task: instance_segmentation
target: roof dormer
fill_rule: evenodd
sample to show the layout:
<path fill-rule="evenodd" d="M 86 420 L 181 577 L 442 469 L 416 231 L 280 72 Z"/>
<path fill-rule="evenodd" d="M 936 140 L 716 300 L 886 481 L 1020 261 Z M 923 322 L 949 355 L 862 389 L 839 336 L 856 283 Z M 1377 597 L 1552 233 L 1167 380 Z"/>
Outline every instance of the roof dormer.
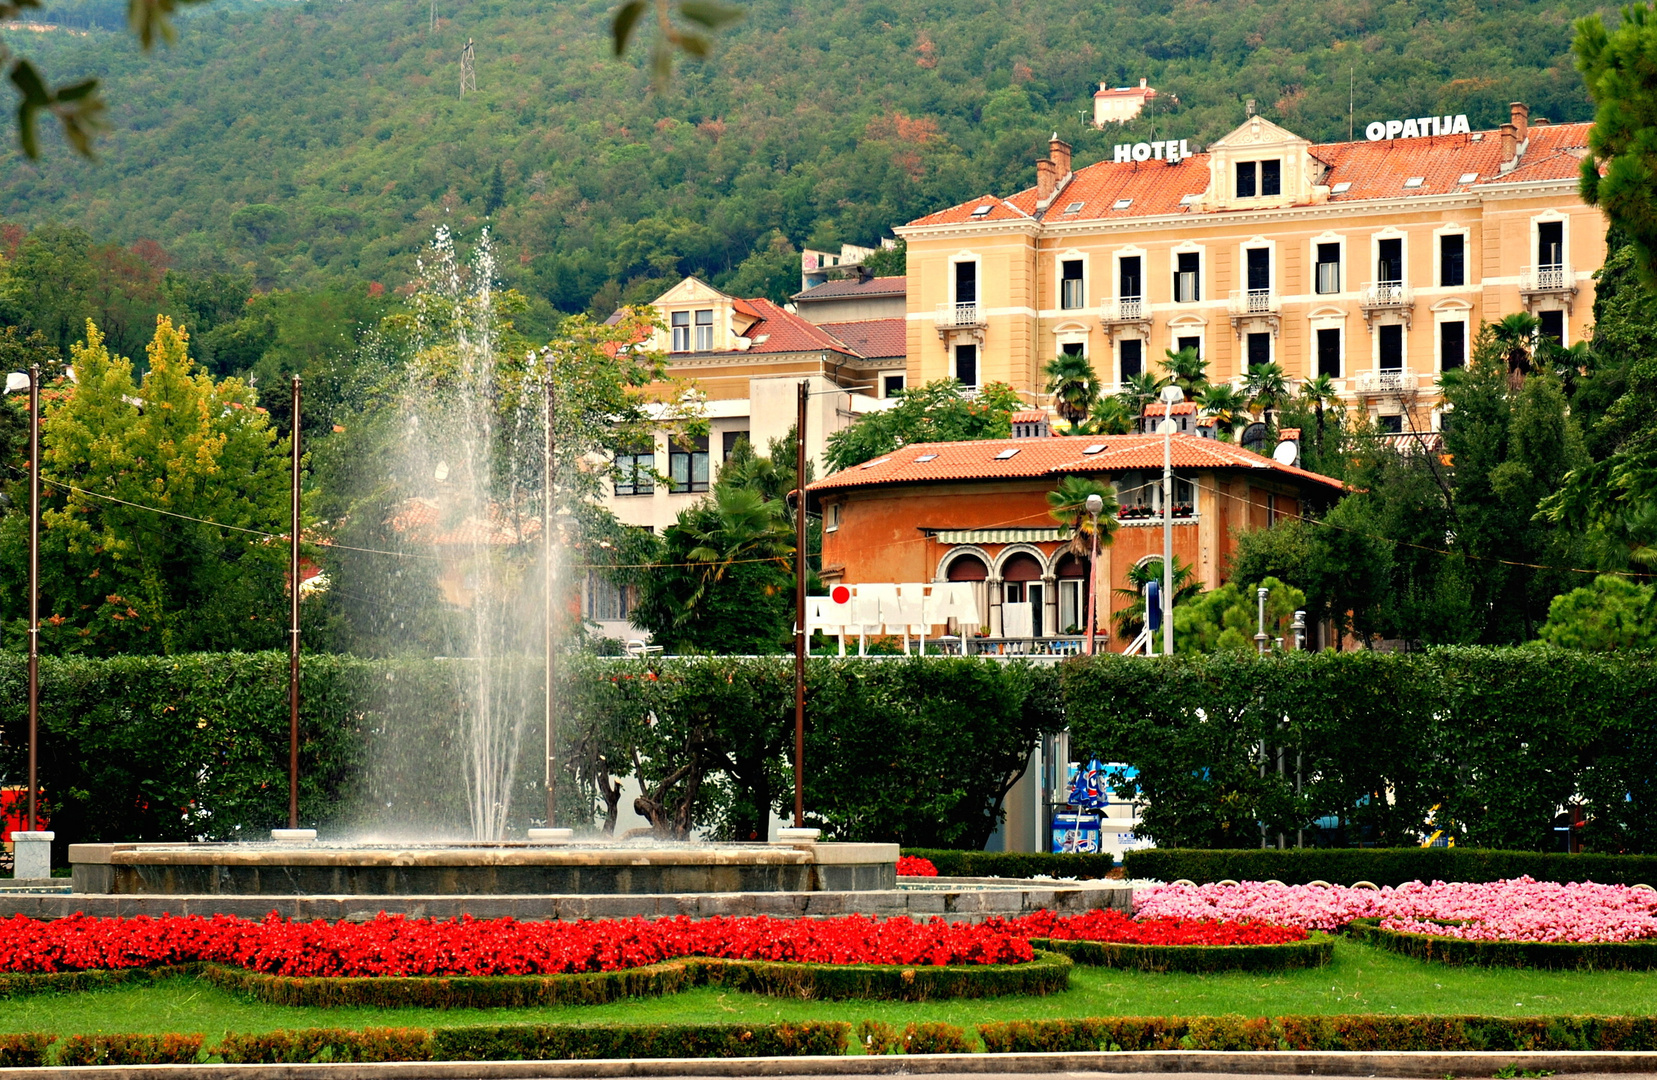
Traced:
<path fill-rule="evenodd" d="M 1200 205 L 1206 211 L 1280 208 L 1322 201 L 1318 181 L 1322 179 L 1323 167 L 1310 153 L 1311 142 L 1259 116 L 1253 116 L 1238 128 L 1209 146 L 1210 185 Z"/>

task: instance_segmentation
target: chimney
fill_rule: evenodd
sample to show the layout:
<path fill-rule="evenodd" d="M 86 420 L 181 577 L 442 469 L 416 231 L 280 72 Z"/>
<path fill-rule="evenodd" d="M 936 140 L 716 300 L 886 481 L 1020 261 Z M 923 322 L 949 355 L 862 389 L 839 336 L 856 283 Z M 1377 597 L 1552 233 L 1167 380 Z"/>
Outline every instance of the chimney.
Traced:
<path fill-rule="evenodd" d="M 1517 138 L 1515 124 L 1507 123 L 1500 127 L 1501 155 L 1500 163 L 1502 172 L 1511 171 L 1517 156 Z"/>
<path fill-rule="evenodd" d="M 1038 159 L 1036 163 L 1037 173 L 1037 181 L 1038 201 L 1046 201 L 1052 197 L 1056 188 L 1056 181 L 1054 171 L 1054 162 L 1050 159 Z"/>
<path fill-rule="evenodd" d="M 1139 85 L 1142 90 L 1147 88 L 1147 78 L 1141 78 Z"/>
<path fill-rule="evenodd" d="M 1053 164 L 1055 182 L 1071 173 L 1072 148 L 1070 144 L 1059 139 L 1055 132 L 1050 140 L 1050 159 Z"/>
<path fill-rule="evenodd" d="M 1529 124 L 1528 120 L 1529 114 L 1528 106 L 1522 102 L 1511 102 L 1510 107 L 1510 114 L 1511 122 L 1516 131 L 1516 137 L 1519 143 L 1523 144 L 1528 140 Z"/>

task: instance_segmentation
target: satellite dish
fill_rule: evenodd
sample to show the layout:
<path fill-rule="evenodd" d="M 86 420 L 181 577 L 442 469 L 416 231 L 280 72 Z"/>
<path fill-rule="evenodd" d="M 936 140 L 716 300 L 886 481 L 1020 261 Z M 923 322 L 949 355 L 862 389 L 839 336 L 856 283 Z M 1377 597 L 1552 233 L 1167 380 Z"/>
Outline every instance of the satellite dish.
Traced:
<path fill-rule="evenodd" d="M 1271 456 L 1280 464 L 1288 466 L 1295 465 L 1299 456 L 1298 445 L 1290 440 L 1279 443 Z"/>
<path fill-rule="evenodd" d="M 1263 448 L 1267 440 L 1267 427 L 1264 423 L 1256 421 L 1250 423 L 1245 427 L 1240 440 L 1242 447 L 1246 450 L 1258 453 L 1264 453 Z"/>

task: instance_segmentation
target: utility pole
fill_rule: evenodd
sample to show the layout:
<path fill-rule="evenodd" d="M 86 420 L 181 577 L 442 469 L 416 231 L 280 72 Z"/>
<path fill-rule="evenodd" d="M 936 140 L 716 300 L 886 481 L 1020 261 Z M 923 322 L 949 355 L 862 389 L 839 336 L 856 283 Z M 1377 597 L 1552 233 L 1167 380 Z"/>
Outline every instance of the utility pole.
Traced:
<path fill-rule="evenodd" d="M 29 617 L 27 675 L 28 681 L 28 832 L 38 832 L 37 779 L 38 756 L 37 751 L 39 703 L 39 583 L 41 450 L 40 439 L 40 397 L 41 367 L 37 363 L 30 368 L 29 422 L 30 426 L 30 458 L 29 591 Z"/>
<path fill-rule="evenodd" d="M 460 94 L 462 98 L 467 91 L 477 92 L 475 69 L 475 56 L 473 40 L 469 38 L 461 53 Z"/>
<path fill-rule="evenodd" d="M 289 686 L 290 712 L 288 829 L 299 829 L 298 797 L 300 688 L 300 604 L 301 570 L 300 561 L 301 489 L 301 381 L 297 374 L 292 377 L 292 389 L 290 565 L 290 675 Z"/>
<path fill-rule="evenodd" d="M 554 722 L 554 689 L 556 677 L 554 628 L 555 600 L 554 550 L 552 537 L 555 466 L 556 389 L 553 375 L 551 353 L 542 353 L 545 360 L 545 398 L 546 426 L 544 443 L 542 512 L 544 615 L 544 661 L 545 673 L 544 706 L 546 828 L 555 827 L 556 753 Z"/>
<path fill-rule="evenodd" d="M 795 530 L 796 534 L 795 599 L 795 681 L 794 828 L 804 828 L 803 804 L 805 694 L 806 657 L 809 641 L 806 625 L 807 560 L 806 543 L 806 428 L 810 381 L 801 381 L 798 385 L 796 434 L 796 481 Z"/>

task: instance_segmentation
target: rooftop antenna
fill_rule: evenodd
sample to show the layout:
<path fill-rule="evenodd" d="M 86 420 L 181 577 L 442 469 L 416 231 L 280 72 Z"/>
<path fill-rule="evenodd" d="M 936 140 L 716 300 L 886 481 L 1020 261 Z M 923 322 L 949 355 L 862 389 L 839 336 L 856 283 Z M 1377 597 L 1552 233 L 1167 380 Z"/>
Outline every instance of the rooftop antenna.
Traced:
<path fill-rule="evenodd" d="M 461 54 L 460 93 L 462 99 L 468 90 L 477 91 L 475 71 L 475 57 L 473 40 L 469 38 Z"/>

